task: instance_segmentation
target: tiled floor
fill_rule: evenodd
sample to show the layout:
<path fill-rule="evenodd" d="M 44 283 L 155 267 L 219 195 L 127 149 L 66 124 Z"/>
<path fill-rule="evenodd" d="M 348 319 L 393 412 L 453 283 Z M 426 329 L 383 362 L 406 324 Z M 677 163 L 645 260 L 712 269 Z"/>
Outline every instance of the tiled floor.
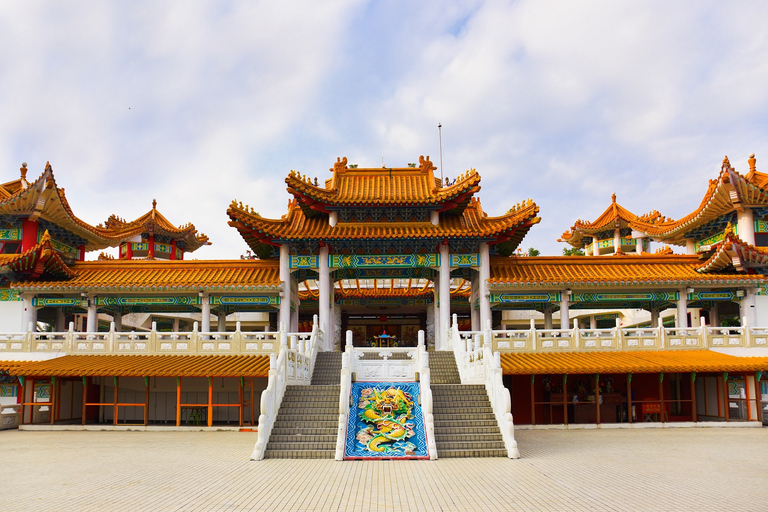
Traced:
<path fill-rule="evenodd" d="M 271 510 L 288 511 L 471 511 L 475 510 L 652 511 L 768 511 L 768 428 L 685 429 L 587 430 L 530 430 L 517 432 L 522 459 L 447 459 L 435 461 L 362 461 L 282 460 L 248 461 L 257 434 L 232 432 L 66 432 L 0 431 L 0 511 L 187 511 Z"/>

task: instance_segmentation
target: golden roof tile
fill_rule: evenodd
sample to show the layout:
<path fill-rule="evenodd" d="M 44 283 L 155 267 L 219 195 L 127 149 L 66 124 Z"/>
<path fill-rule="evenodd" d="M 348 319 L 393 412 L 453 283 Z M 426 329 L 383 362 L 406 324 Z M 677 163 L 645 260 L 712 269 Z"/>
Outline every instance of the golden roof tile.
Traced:
<path fill-rule="evenodd" d="M 310 217 L 312 209 L 324 211 L 327 205 L 342 206 L 431 205 L 442 206 L 441 210 L 462 210 L 471 195 L 479 191 L 480 176 L 473 168 L 457 178 L 453 184 L 444 185 L 435 177 L 433 172 L 436 168 L 428 158 L 420 156 L 418 167 L 394 168 L 360 168 L 348 166 L 346 157 L 338 160 L 332 169 L 333 177 L 325 182 L 325 187 L 319 186 L 305 175 L 292 171 L 286 179 L 289 192 L 294 195 Z"/>
<path fill-rule="evenodd" d="M 596 256 L 564 257 L 523 257 L 491 258 L 490 284 L 498 287 L 583 286 L 663 286 L 755 284 L 765 282 L 765 275 L 756 275 L 716 273 L 704 274 L 698 271 L 701 263 L 696 255 L 667 255 L 663 256 L 644 254 L 638 256 L 622 258 L 612 258 Z"/>
<path fill-rule="evenodd" d="M 768 249 L 755 247 L 743 241 L 734 233 L 730 224 L 726 227 L 723 240 L 716 245 L 715 249 L 711 255 L 697 270 L 703 273 L 721 272 L 721 271 L 732 268 L 738 271 L 743 271 L 747 269 L 756 267 L 760 268 L 768 266 Z"/>
<path fill-rule="evenodd" d="M 537 216 L 539 208 L 532 200 L 525 201 L 501 216 L 489 217 L 483 212 L 477 199 L 473 198 L 460 216 L 443 216 L 438 226 L 428 222 L 340 222 L 332 228 L 327 219 L 319 217 L 307 217 L 302 209 L 293 201 L 289 207 L 288 213 L 280 219 L 266 219 L 233 201 L 227 211 L 231 219 L 229 225 L 237 228 L 253 251 L 260 255 L 267 253 L 264 246 L 277 246 L 276 240 L 307 239 L 321 240 L 332 244 L 334 240 L 363 239 L 388 239 L 425 238 L 439 241 L 454 237 L 473 237 L 496 240 L 490 243 L 509 243 L 506 254 L 512 253 L 532 225 L 541 221 Z"/>
<path fill-rule="evenodd" d="M 176 227 L 156 209 L 157 203 L 154 199 L 151 210 L 133 221 L 127 222 L 115 215 L 110 216 L 103 226 L 99 225 L 98 228 L 111 231 L 113 237 L 123 240 L 127 240 L 139 234 L 164 235 L 174 240 L 184 241 L 186 252 L 192 252 L 204 245 L 210 245 L 208 237 L 202 233 L 198 233 L 193 224 L 189 223 L 182 226 Z"/>
<path fill-rule="evenodd" d="M 768 370 L 768 357 L 738 357 L 707 350 L 666 350 L 668 351 L 570 352 L 502 353 L 501 358 L 502 371 L 505 375 L 524 374 L 558 374 L 633 373 L 721 372 L 726 371 L 739 372 Z"/>
<path fill-rule="evenodd" d="M 81 377 L 86 376 L 120 377 L 267 377 L 269 370 L 269 356 L 263 355 L 69 355 L 43 361 L 23 362 L 9 369 L 10 375 L 33 376 Z"/>
<path fill-rule="evenodd" d="M 71 268 L 74 276 L 68 281 L 28 281 L 11 283 L 11 288 L 19 290 L 50 291 L 72 291 L 127 292 L 164 291 L 186 292 L 209 291 L 274 291 L 280 288 L 279 263 L 275 261 L 247 260 L 186 260 L 168 261 L 146 260 L 108 260 L 102 261 L 76 262 Z"/>

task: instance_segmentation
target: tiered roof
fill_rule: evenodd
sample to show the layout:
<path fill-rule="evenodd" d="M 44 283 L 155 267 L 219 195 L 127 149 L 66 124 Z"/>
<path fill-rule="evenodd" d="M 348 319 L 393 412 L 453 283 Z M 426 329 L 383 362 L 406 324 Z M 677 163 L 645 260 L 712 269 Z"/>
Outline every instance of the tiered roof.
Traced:
<path fill-rule="evenodd" d="M 56 183 L 51 165 L 47 163 L 44 171 L 38 179 L 31 183 L 26 180 L 27 169 L 25 165 L 21 169 L 21 178 L 4 184 L 0 185 L 0 215 L 23 216 L 33 221 L 43 219 L 63 228 L 82 239 L 86 251 L 100 250 L 116 246 L 136 235 L 145 232 L 163 234 L 172 239 L 181 240 L 186 251 L 192 251 L 208 243 L 208 237 L 197 232 L 192 224 L 176 227 L 157 211 L 155 201 L 151 211 L 130 223 L 111 215 L 105 225 L 93 226 L 75 216 L 66 198 L 64 188 L 60 188 Z"/>
<path fill-rule="evenodd" d="M 482 209 L 479 200 L 471 196 L 478 188 L 479 177 L 475 171 L 469 172 L 455 184 L 441 189 L 431 173 L 431 162 L 422 158 L 422 168 L 388 169 L 348 169 L 345 160 L 338 163 L 324 193 L 326 197 L 310 205 L 308 201 L 310 187 L 319 194 L 322 190 L 293 175 L 286 180 L 295 198 L 289 204 L 288 213 L 279 219 L 265 219 L 250 208 L 234 201 L 226 211 L 231 219 L 229 224 L 237 229 L 254 252 L 261 257 L 270 257 L 275 246 L 284 241 L 297 240 L 312 240 L 330 243 L 334 241 L 372 239 L 385 240 L 408 239 L 433 240 L 437 243 L 447 239 L 480 239 L 496 245 L 497 252 L 504 255 L 511 254 L 531 227 L 540 221 L 537 204 L 530 200 L 524 201 L 503 215 L 490 218 Z M 339 222 L 332 227 L 326 216 L 317 213 L 339 205 L 368 206 L 373 204 L 394 206 L 415 205 L 429 205 L 448 214 L 442 216 L 438 225 L 427 222 Z"/>
<path fill-rule="evenodd" d="M 593 287 L 610 286 L 633 287 L 702 285 L 711 286 L 734 285 L 755 285 L 765 281 L 765 276 L 754 274 L 750 275 L 729 273 L 701 273 L 702 264 L 697 256 L 677 255 L 644 255 L 609 258 L 594 256 L 566 257 L 526 257 L 492 258 L 490 284 L 501 288 L 535 288 L 544 286 L 561 287 Z"/>
<path fill-rule="evenodd" d="M 190 260 L 167 261 L 145 260 L 106 260 L 108 261 L 81 262 L 71 268 L 72 278 L 66 281 L 25 281 L 12 283 L 11 288 L 26 291 L 51 292 L 71 292 L 83 290 L 98 292 L 146 292 L 167 291 L 192 293 L 202 291 L 278 291 L 280 286 L 279 269 L 277 262 L 252 260 Z"/>
<path fill-rule="evenodd" d="M 731 212 L 742 211 L 745 207 L 768 206 L 768 175 L 756 171 L 756 160 L 753 153 L 749 159 L 750 172 L 745 176 L 740 175 L 731 165 L 727 156 L 724 158 L 718 178 L 710 181 L 707 191 L 700 205 L 695 211 L 676 221 L 669 220 L 639 230 L 654 238 L 669 244 L 685 245 L 690 232 L 713 221 Z"/>
<path fill-rule="evenodd" d="M 637 216 L 616 202 L 616 193 L 613 193 L 611 205 L 593 222 L 577 220 L 570 230 L 563 233 L 559 242 L 566 242 L 575 247 L 580 248 L 584 246 L 586 238 L 591 238 L 600 233 L 610 230 L 628 228 L 641 231 L 651 228 L 658 223 L 664 223 L 667 219 L 656 210 L 641 216 Z"/>
<path fill-rule="evenodd" d="M 133 221 L 128 222 L 112 214 L 102 227 L 113 232 L 114 236 L 123 240 L 127 240 L 137 235 L 145 234 L 152 235 L 161 235 L 177 242 L 177 247 L 186 251 L 191 252 L 205 245 L 211 245 L 206 235 L 197 232 L 194 225 L 190 223 L 177 227 L 173 225 L 170 221 L 157 210 L 157 201 L 153 200 L 151 210 Z"/>
<path fill-rule="evenodd" d="M 473 169 L 460 176 L 454 183 L 444 186 L 439 179 L 434 176 L 435 167 L 428 157 L 420 156 L 418 167 L 394 168 L 360 168 L 348 166 L 346 157 L 338 159 L 332 170 L 333 177 L 325 181 L 325 186 L 321 187 L 307 177 L 292 170 L 285 180 L 289 191 L 294 197 L 307 216 L 313 216 L 314 212 L 328 212 L 341 207 L 354 206 L 425 206 L 440 210 L 460 214 L 472 195 L 480 190 L 480 175 Z"/>

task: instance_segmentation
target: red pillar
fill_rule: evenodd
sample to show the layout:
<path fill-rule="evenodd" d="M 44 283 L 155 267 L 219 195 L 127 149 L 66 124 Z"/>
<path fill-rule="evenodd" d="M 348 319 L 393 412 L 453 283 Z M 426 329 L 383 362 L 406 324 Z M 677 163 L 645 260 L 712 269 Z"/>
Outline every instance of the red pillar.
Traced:
<path fill-rule="evenodd" d="M 82 245 L 78 246 L 78 261 L 84 261 L 85 259 L 85 245 Z"/>
<path fill-rule="evenodd" d="M 35 246 L 38 242 L 38 223 L 35 221 L 31 221 L 27 219 L 22 221 L 22 252 L 25 252 Z"/>
<path fill-rule="evenodd" d="M 155 245 L 154 237 L 153 235 L 149 235 L 148 240 L 148 250 L 147 259 L 154 259 Z"/>
<path fill-rule="evenodd" d="M 171 243 L 171 247 L 169 259 L 171 260 L 175 260 L 176 258 L 176 240 L 173 240 Z"/>

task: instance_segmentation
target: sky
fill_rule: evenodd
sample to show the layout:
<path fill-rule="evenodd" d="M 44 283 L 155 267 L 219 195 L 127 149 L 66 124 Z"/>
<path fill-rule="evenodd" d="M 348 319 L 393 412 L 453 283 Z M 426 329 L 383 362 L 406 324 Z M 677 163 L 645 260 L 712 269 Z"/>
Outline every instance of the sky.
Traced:
<path fill-rule="evenodd" d="M 760 1 L 477 1 L 326 0 L 322 1 L 68 1 L 2 0 L 0 10 L 0 181 L 18 180 L 20 163 L 28 162 L 30 179 L 38 178 L 49 161 L 77 217 L 95 225 L 115 214 L 129 221 L 147 212 L 156 198 L 159 211 L 176 225 L 192 223 L 213 242 L 189 256 L 201 259 L 238 258 L 248 247 L 227 221 L 226 209 L 234 199 L 249 205 L 266 218 L 283 216 L 289 199 L 284 180 L 291 169 L 323 181 L 338 156 L 362 167 L 403 167 L 427 154 L 439 167 L 442 138 L 442 173 L 450 179 L 474 167 L 482 177 L 479 199 L 488 215 L 500 215 L 529 197 L 539 204 L 541 221 L 520 244 L 556 256 L 567 246 L 556 241 L 578 219 L 593 220 L 609 205 L 614 191 L 621 205 L 639 215 L 655 209 L 676 220 L 697 208 L 726 154 L 738 172 L 748 172 L 747 155 L 756 153 L 758 170 L 768 170 L 768 4 Z"/>

